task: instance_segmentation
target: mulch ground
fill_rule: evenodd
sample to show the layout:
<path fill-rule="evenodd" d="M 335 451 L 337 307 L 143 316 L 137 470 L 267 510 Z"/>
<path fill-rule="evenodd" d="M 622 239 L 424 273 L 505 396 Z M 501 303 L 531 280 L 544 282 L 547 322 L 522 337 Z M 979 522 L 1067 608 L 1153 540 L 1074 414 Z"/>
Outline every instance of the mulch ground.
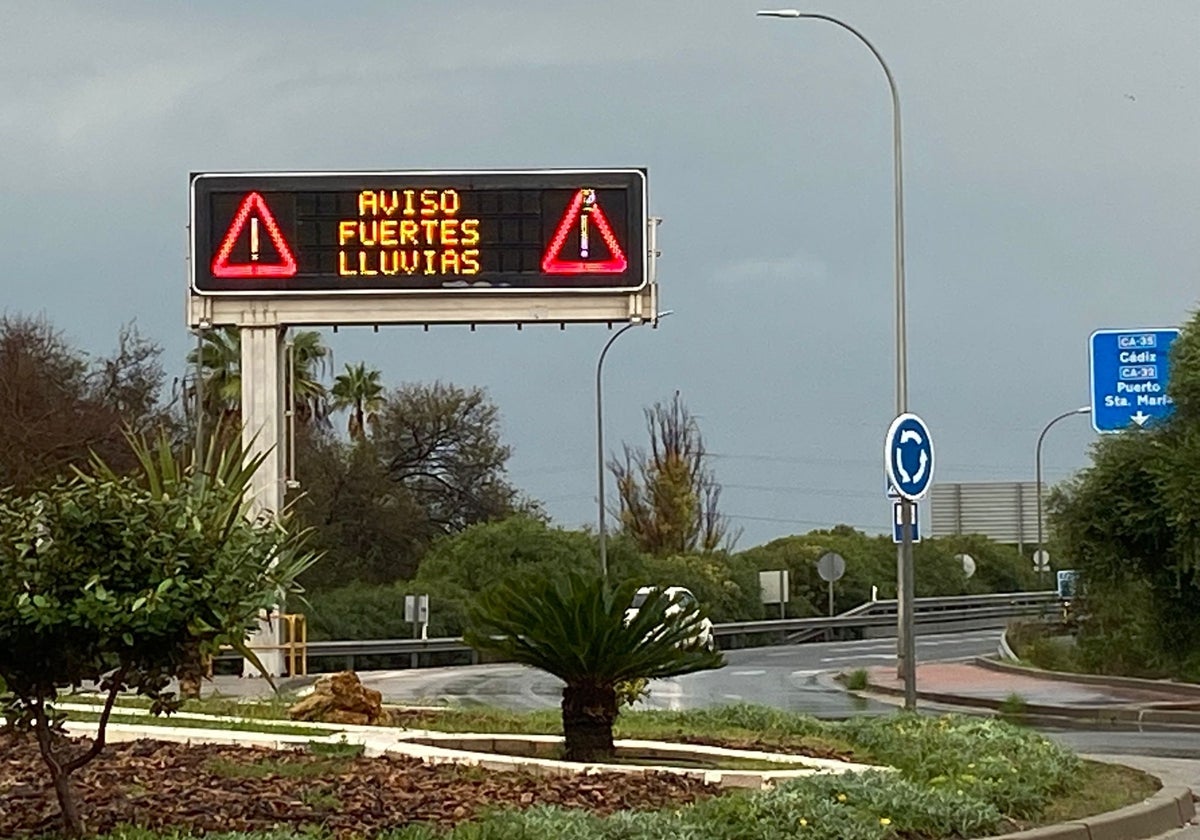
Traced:
<path fill-rule="evenodd" d="M 607 814 L 620 810 L 675 808 L 718 793 L 717 787 L 667 774 L 638 775 L 604 774 L 553 778 L 448 765 L 426 766 L 417 759 L 316 756 L 303 751 L 283 751 L 216 745 L 186 745 L 146 740 L 108 745 L 96 759 L 72 776 L 73 788 L 89 833 L 104 833 L 123 823 L 155 828 L 186 828 L 195 831 L 245 831 L 323 825 L 340 835 L 367 834 L 416 822 L 448 827 L 471 819 L 487 808 L 555 805 Z M 46 768 L 33 738 L 0 735 L 0 838 L 29 837 L 58 827 L 59 810 Z"/>

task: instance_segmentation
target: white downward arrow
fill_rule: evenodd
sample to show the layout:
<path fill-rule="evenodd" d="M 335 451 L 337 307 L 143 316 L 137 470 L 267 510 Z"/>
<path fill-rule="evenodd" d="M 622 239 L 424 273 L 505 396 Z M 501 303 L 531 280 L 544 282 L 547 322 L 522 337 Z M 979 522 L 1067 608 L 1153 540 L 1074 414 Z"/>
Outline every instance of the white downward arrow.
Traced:
<path fill-rule="evenodd" d="M 1146 421 L 1150 419 L 1150 415 L 1144 414 L 1140 409 L 1137 413 L 1131 416 L 1131 418 L 1139 427 L 1143 426 Z"/>

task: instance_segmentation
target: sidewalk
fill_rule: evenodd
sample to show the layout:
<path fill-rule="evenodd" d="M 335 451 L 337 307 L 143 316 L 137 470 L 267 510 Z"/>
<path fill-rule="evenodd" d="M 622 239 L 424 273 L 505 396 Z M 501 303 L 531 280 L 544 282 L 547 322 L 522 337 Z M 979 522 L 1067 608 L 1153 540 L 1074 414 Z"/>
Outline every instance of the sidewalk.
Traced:
<path fill-rule="evenodd" d="M 1030 714 L 1117 721 L 1200 726 L 1200 686 L 1178 685 L 1148 680 L 1040 673 L 1033 670 L 991 662 L 986 665 L 970 662 L 917 664 L 916 687 L 918 698 L 950 705 L 998 708 Z M 869 690 L 895 696 L 904 694 L 904 685 L 893 666 L 868 668 Z"/>

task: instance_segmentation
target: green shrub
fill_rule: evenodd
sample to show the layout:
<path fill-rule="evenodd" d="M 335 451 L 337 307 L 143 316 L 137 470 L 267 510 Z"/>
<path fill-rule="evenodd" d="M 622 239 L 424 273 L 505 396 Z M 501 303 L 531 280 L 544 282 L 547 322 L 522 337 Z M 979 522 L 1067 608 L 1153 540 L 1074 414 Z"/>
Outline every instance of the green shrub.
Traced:
<path fill-rule="evenodd" d="M 847 689 L 853 691 L 860 691 L 866 689 L 869 684 L 869 676 L 867 670 L 863 668 L 858 668 L 845 675 L 844 684 Z"/>
<path fill-rule="evenodd" d="M 999 704 L 998 709 L 1000 713 L 1007 716 L 1018 717 L 1024 715 L 1027 709 L 1028 703 L 1022 695 L 1016 692 L 1010 692 L 1003 701 Z"/>
<path fill-rule="evenodd" d="M 1008 816 L 1029 817 L 1037 814 L 1053 796 L 1071 789 L 1078 775 L 1079 759 L 1068 750 L 1038 734 L 999 720 L 974 718 L 953 715 L 934 718 L 903 714 L 889 717 L 849 719 L 838 726 L 848 740 L 868 750 L 878 760 L 900 769 L 910 780 L 967 791 L 992 804 Z"/>

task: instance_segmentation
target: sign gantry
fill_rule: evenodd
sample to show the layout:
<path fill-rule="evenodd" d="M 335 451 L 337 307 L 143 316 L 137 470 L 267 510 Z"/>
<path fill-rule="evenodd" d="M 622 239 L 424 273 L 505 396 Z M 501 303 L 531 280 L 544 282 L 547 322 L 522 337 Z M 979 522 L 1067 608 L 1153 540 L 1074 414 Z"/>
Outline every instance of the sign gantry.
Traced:
<path fill-rule="evenodd" d="M 189 321 L 214 325 L 254 322 L 300 324 L 630 321 L 653 320 L 653 228 L 648 216 L 645 171 L 638 169 L 586 170 L 432 171 L 295 173 L 201 173 L 192 175 Z"/>

